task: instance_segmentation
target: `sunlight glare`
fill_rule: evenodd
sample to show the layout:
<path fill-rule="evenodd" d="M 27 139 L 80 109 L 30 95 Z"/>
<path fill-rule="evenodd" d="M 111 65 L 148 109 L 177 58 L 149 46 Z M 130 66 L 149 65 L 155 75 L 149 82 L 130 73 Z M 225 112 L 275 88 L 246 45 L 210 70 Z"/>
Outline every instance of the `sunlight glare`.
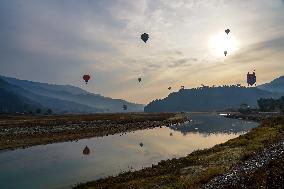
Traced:
<path fill-rule="evenodd" d="M 214 56 L 220 57 L 224 57 L 224 51 L 227 51 L 228 53 L 227 57 L 228 56 L 229 56 L 238 50 L 238 45 L 236 39 L 230 34 L 228 35 L 224 33 L 220 33 L 210 37 L 209 44 L 209 46 Z"/>

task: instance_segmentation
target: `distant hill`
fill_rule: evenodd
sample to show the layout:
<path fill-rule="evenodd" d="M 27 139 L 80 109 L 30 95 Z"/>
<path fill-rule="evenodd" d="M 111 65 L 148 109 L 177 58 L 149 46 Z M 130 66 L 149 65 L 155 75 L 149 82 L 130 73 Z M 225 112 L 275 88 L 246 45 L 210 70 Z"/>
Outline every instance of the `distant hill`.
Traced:
<path fill-rule="evenodd" d="M 45 96 L 41 96 L 34 93 L 19 86 L 12 84 L 1 78 L 0 79 L 0 92 L 1 90 L 0 111 L 8 113 L 23 112 L 35 112 L 39 108 L 41 109 L 43 114 L 47 109 L 52 109 L 53 112 L 58 113 L 90 113 L 101 112 L 102 110 L 84 105 L 74 102 L 52 98 Z"/>
<path fill-rule="evenodd" d="M 282 77 L 277 78 L 272 81 L 268 83 L 267 83 L 257 86 L 257 88 L 268 91 L 273 92 L 284 94 L 284 76 L 280 76 Z"/>
<path fill-rule="evenodd" d="M 39 104 L 43 107 L 51 108 L 54 112 L 61 113 L 83 113 L 106 112 L 123 112 L 122 107 L 125 103 L 128 107 L 127 111 L 131 111 L 135 112 L 139 111 L 143 111 L 143 105 L 138 104 L 130 103 L 126 101 L 118 99 L 113 99 L 96 94 L 90 93 L 80 88 L 69 85 L 56 85 L 44 83 L 35 82 L 0 76 L 0 78 L 10 85 L 13 89 L 13 93 L 21 96 L 30 101 L 34 103 Z"/>
<path fill-rule="evenodd" d="M 145 112 L 164 112 L 187 111 L 215 111 L 227 109 L 232 108 L 238 108 L 240 104 L 245 103 L 256 108 L 257 104 L 257 99 L 262 98 L 272 97 L 277 98 L 281 96 L 279 94 L 273 93 L 266 91 L 253 87 L 249 88 L 237 86 L 208 87 L 205 86 L 201 88 L 187 89 L 182 89 L 177 92 L 172 93 L 167 97 L 163 99 L 155 100 L 148 104 L 144 109 Z"/>
<path fill-rule="evenodd" d="M 13 113 L 18 112 L 28 112 L 42 107 L 40 105 L 35 103 L 24 97 L 12 91 L 16 90 L 15 89 L 15 87 L 10 85 L 10 84 L 0 78 L 0 112 L 4 112 L 8 113 L 13 112 Z"/>

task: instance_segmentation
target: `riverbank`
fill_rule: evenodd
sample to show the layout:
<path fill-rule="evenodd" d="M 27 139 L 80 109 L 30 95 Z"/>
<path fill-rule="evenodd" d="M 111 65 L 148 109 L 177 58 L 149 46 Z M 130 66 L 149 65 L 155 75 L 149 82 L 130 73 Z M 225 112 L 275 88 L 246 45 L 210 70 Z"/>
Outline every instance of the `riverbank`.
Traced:
<path fill-rule="evenodd" d="M 148 113 L 119 113 L 117 114 L 103 114 L 81 115 L 62 115 L 40 116 L 12 116 L 4 115 L 0 116 L 0 150 L 3 150 L 19 148 L 25 148 L 31 146 L 59 142 L 64 142 L 100 136 L 104 136 L 151 128 L 170 125 L 187 121 L 188 119 L 185 114 L 163 113 L 150 114 Z"/>
<path fill-rule="evenodd" d="M 233 119 L 246 120 L 252 121 L 259 122 L 267 118 L 276 117 L 282 116 L 278 113 L 276 113 L 270 112 L 272 113 L 267 112 L 263 113 L 259 112 L 257 113 L 243 114 L 238 112 L 234 112 L 232 113 L 227 113 L 225 117 Z"/>
<path fill-rule="evenodd" d="M 282 188 L 283 186 L 284 164 L 284 140 L 279 142 L 271 145 L 266 148 L 247 160 L 240 163 L 232 168 L 226 173 L 215 178 L 210 181 L 205 185 L 201 188 L 208 189 L 213 189 L 217 188 L 222 189 L 228 188 L 232 189 L 247 188 Z"/>
<path fill-rule="evenodd" d="M 216 179 L 215 184 L 217 183 L 219 188 L 228 188 L 231 186 L 222 184 L 222 182 L 227 180 L 229 175 L 237 170 L 243 174 L 238 176 L 247 179 L 242 181 L 242 186 L 247 187 L 250 180 L 261 180 L 261 175 L 265 175 L 265 166 L 272 165 L 279 162 L 283 164 L 283 159 L 284 121 L 284 117 L 279 117 L 265 118 L 259 127 L 253 129 L 246 134 L 242 135 L 223 144 L 217 145 L 212 148 L 203 150 L 196 151 L 183 158 L 162 161 L 157 165 L 139 171 L 123 173 L 117 176 L 98 180 L 79 185 L 75 188 L 79 189 L 84 188 L 110 188 L 114 189 L 131 188 L 203 188 L 214 188 L 214 178 Z M 268 187 L 272 183 L 280 180 L 283 184 L 283 177 L 280 177 L 284 170 L 276 166 L 269 168 L 271 174 L 279 174 L 275 176 L 278 180 L 271 179 L 266 182 L 258 182 L 261 186 Z M 240 171 L 246 169 L 246 164 L 251 165 L 258 162 L 257 166 L 250 166 L 250 172 L 246 172 Z M 270 156 L 273 150 L 278 152 Z M 271 177 L 266 175 L 264 178 Z M 239 187 L 238 183 L 234 183 Z"/>

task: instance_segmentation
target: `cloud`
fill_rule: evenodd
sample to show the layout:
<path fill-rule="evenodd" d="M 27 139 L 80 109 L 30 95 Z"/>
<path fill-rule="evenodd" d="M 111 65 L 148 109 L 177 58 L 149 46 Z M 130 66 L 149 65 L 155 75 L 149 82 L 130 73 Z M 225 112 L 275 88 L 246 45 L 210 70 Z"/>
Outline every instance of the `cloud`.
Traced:
<path fill-rule="evenodd" d="M 168 65 L 169 68 L 176 67 L 188 67 L 192 66 L 192 62 L 196 62 L 198 60 L 195 58 L 181 58 L 183 59 L 179 59 L 172 62 L 172 64 Z"/>
<path fill-rule="evenodd" d="M 202 84 L 226 84 L 243 82 L 242 74 L 251 69 L 255 68 L 258 72 L 260 81 L 264 81 L 283 74 L 283 47 L 284 26 L 283 1 L 252 0 L 248 1 L 236 0 L 232 1 L 218 0 L 154 0 L 139 0 L 135 1 L 121 0 L 89 1 L 63 0 L 59 1 L 15 0 L 1 0 L 0 5 L 0 74 L 44 82 L 72 84 L 81 87 L 81 75 L 87 72 L 93 76 L 93 83 L 89 84 L 87 90 L 116 98 L 122 98 L 142 103 L 146 103 L 155 98 L 159 98 L 168 94 L 167 87 L 171 86 L 179 88 L 181 84 L 192 87 Z M 209 38 L 229 27 L 232 34 L 239 41 L 238 51 L 225 58 L 212 53 L 208 44 Z M 149 32 L 150 38 L 146 44 L 140 40 L 140 33 Z M 143 76 L 143 81 L 138 87 L 136 79 Z"/>
<path fill-rule="evenodd" d="M 230 62 L 239 64 L 251 62 L 260 62 L 264 60 L 264 59 L 271 58 L 276 59 L 280 57 L 284 57 L 283 53 L 284 45 L 284 34 L 283 36 L 270 39 L 266 39 L 263 41 L 258 42 L 244 48 L 231 57 Z"/>

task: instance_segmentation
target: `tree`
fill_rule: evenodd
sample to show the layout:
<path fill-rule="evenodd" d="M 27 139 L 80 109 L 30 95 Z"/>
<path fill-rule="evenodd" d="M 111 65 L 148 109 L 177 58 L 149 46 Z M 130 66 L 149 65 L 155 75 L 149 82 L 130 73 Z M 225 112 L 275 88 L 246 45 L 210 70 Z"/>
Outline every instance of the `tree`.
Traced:
<path fill-rule="evenodd" d="M 48 109 L 47 112 L 48 115 L 50 115 L 54 112 L 50 109 Z"/>
<path fill-rule="evenodd" d="M 284 114 L 284 97 L 282 96 L 279 100 L 279 108 L 281 113 Z"/>
<path fill-rule="evenodd" d="M 260 111 L 267 112 L 275 110 L 276 106 L 276 100 L 275 100 L 271 98 L 262 98 L 258 100 L 257 101 Z"/>
<path fill-rule="evenodd" d="M 240 113 L 247 114 L 251 113 L 250 105 L 249 107 L 248 104 L 244 103 L 243 102 L 240 106 L 239 111 Z"/>
<path fill-rule="evenodd" d="M 279 111 L 283 113 L 284 111 L 284 98 L 282 95 L 282 97 L 278 99 L 266 98 L 262 98 L 257 101 L 260 111 L 266 112 L 275 111 Z"/>
<path fill-rule="evenodd" d="M 39 108 L 37 109 L 36 110 L 36 114 L 41 114 L 41 109 Z"/>

